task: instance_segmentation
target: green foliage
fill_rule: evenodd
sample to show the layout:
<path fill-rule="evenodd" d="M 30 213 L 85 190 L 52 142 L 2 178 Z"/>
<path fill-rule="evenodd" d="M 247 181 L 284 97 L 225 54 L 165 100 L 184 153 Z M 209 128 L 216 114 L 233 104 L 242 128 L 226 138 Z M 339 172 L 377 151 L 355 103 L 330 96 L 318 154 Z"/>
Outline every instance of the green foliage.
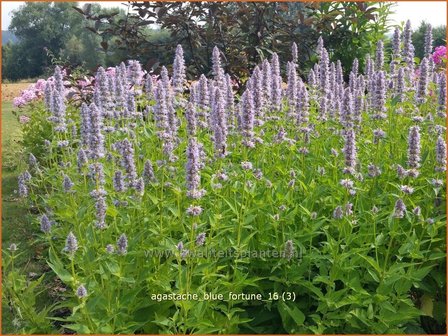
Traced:
<path fill-rule="evenodd" d="M 133 2 L 130 7 L 138 13 L 130 11 L 126 20 L 95 15 L 84 12 L 85 17 L 92 22 L 92 26 L 103 39 L 113 36 L 118 39 L 116 43 L 132 58 L 141 59 L 148 69 L 159 64 L 169 65 L 172 60 L 165 55 L 173 52 L 177 44 L 182 44 L 187 62 L 191 64 L 188 72 L 192 75 L 211 72 L 211 55 L 214 45 L 218 46 L 223 53 L 225 70 L 230 73 L 235 81 L 240 82 L 246 79 L 250 70 L 262 59 L 269 57 L 272 52 L 278 52 L 283 59 L 290 59 L 291 41 L 299 41 L 299 63 L 305 65 L 313 51 L 313 47 L 318 34 L 311 29 L 307 5 L 299 3 L 215 3 L 197 2 L 185 3 L 175 2 L 168 4 L 160 2 Z M 147 26 L 156 23 L 163 29 L 170 32 L 170 38 L 160 44 L 144 32 Z M 107 43 L 103 47 L 108 47 Z"/>
<path fill-rule="evenodd" d="M 34 113 L 30 113 L 30 121 L 23 126 L 23 136 L 21 142 L 27 154 L 28 153 L 32 153 L 39 159 L 44 157 L 48 151 L 48 150 L 45 146 L 44 140 L 48 140 L 53 138 L 53 133 L 51 123 L 47 119 L 48 115 L 46 115 L 45 110 L 44 104 L 41 102 L 34 103 L 30 108 Z"/>
<path fill-rule="evenodd" d="M 322 34 L 333 57 L 341 60 L 345 69 L 349 68 L 354 58 L 358 57 L 362 63 L 365 55 L 374 51 L 375 42 L 383 37 L 388 28 L 387 20 L 392 4 L 378 3 L 329 2 L 325 3 L 218 3 L 196 2 L 187 3 L 175 2 L 169 4 L 161 2 L 131 2 L 127 14 L 118 9 L 102 9 L 97 5 L 89 4 L 75 10 L 76 3 L 27 3 L 14 13 L 10 29 L 20 39 L 19 43 L 3 47 L 3 77 L 11 80 L 40 76 L 51 63 L 44 50 L 71 67 L 82 66 L 93 71 L 98 65 L 114 65 L 126 59 L 139 59 L 147 70 L 157 70 L 159 64 L 167 65 L 171 63 L 171 55 L 178 43 L 183 45 L 187 62 L 191 65 L 187 71 L 191 75 L 211 72 L 210 58 L 213 47 L 217 45 L 223 53 L 225 69 L 239 84 L 243 83 L 254 66 L 273 52 L 277 52 L 282 60 L 291 60 L 291 41 L 296 41 L 299 47 L 299 67 L 305 72 L 315 60 L 314 48 L 318 36 Z M 155 23 L 161 28 L 152 28 Z"/>
<path fill-rule="evenodd" d="M 337 2 L 319 3 L 215 3 L 193 2 L 189 3 L 173 2 L 169 4 L 161 2 L 132 2 L 130 6 L 135 11 L 130 11 L 126 20 L 118 19 L 114 16 L 106 17 L 84 12 L 85 17 L 92 22 L 91 28 L 105 40 L 113 36 L 130 57 L 142 60 L 148 70 L 156 64 L 171 64 L 171 59 L 166 57 L 166 51 L 173 52 L 177 44 L 182 44 L 189 67 L 189 74 L 211 73 L 211 53 L 214 46 L 218 46 L 223 53 L 225 70 L 232 75 L 233 79 L 241 84 L 255 65 L 276 51 L 283 60 L 291 60 L 291 42 L 296 41 L 299 48 L 299 69 L 306 71 L 315 60 L 314 48 L 318 36 L 322 35 L 334 58 L 341 60 L 346 70 L 350 68 L 354 58 L 358 57 L 362 63 L 365 55 L 373 52 L 377 41 L 383 38 L 388 29 L 388 17 L 391 12 L 392 4 L 374 2 L 370 3 Z M 147 38 L 144 32 L 147 26 L 155 23 L 170 32 L 171 38 L 162 44 Z M 108 48 L 109 44 L 105 41 L 104 47 Z"/>
<path fill-rule="evenodd" d="M 365 56 L 369 54 L 373 55 L 378 41 L 384 38 L 390 27 L 388 19 L 394 5 L 393 3 L 381 2 L 321 2 L 315 4 L 316 10 L 313 15 L 316 20 L 314 27 L 321 35 L 332 59 L 336 59 L 340 60 L 346 73 L 350 71 L 354 59 L 358 58 L 361 68 L 364 64 Z"/>
<path fill-rule="evenodd" d="M 4 79 L 15 80 L 40 76 L 46 73 L 48 68 L 56 61 L 60 64 L 68 65 L 72 68 L 81 66 L 94 71 L 98 65 L 105 65 L 109 61 L 116 65 L 116 59 L 108 60 L 107 55 L 100 48 L 101 39 L 86 28 L 85 23 L 80 15 L 72 8 L 78 4 L 74 2 L 57 3 L 47 2 L 27 2 L 12 14 L 12 19 L 9 29 L 19 39 L 17 43 L 4 45 L 2 49 L 2 75 Z M 95 13 L 109 13 L 112 9 L 102 10 L 99 5 L 89 5 Z M 122 15 L 122 11 L 115 9 L 116 12 Z"/>
<path fill-rule="evenodd" d="M 3 264 L 2 266 L 5 276 L 3 280 L 3 286 L 2 297 L 14 311 L 15 318 L 13 322 L 16 328 L 20 333 L 27 334 L 50 334 L 55 333 L 55 329 L 48 318 L 49 312 L 54 308 L 50 306 L 40 309 L 38 308 L 38 304 L 42 290 L 38 288 L 40 287 L 44 278 L 44 274 L 35 280 L 31 280 L 16 270 L 14 266 L 14 260 L 20 255 L 16 252 L 12 251 L 3 251 Z"/>
<path fill-rule="evenodd" d="M 90 192 L 99 187 L 88 177 L 89 167 L 78 170 L 75 152 L 80 140 L 68 133 L 49 137 L 46 118 L 50 115 L 41 105 L 33 106 L 35 117 L 24 134 L 39 134 L 26 143 L 42 143 L 42 139 L 51 139 L 53 151 L 38 160 L 42 171 L 32 179 L 32 199 L 42 207 L 50 208 L 55 223 L 50 234 L 39 236 L 48 245 L 48 265 L 66 288 L 66 299 L 58 304 L 54 309 L 70 310 L 70 316 L 52 318 L 65 328 L 80 333 L 134 334 L 183 333 L 291 333 L 304 334 L 361 333 L 384 334 L 402 333 L 414 326 L 422 315 L 430 315 L 443 322 L 443 303 L 445 299 L 445 201 L 443 188 L 430 185 L 431 178 L 443 178 L 444 173 L 435 173 L 434 126 L 443 122 L 440 118 L 421 121 L 422 165 L 419 178 L 400 180 L 396 175 L 395 164 L 406 165 L 407 137 L 406 130 L 413 125 L 414 93 L 410 91 L 401 103 L 388 96 L 387 119 L 377 120 L 365 113 L 357 135 L 358 154 L 364 179 L 354 179 L 356 195 L 352 195 L 342 186 L 344 159 L 342 155 L 332 157 L 331 148 L 342 148 L 339 123 L 335 120 L 318 121 L 315 103 L 311 108 L 311 123 L 316 127 L 308 144 L 293 123 L 284 119 L 288 109 L 287 103 L 275 118 L 254 129 L 258 135 L 263 128 L 263 143 L 252 149 L 242 146 L 239 132 L 230 132 L 228 141 L 232 150 L 227 157 L 208 160 L 203 170 L 201 184 L 208 192 L 201 201 L 185 198 L 186 131 L 184 121 L 179 128 L 180 140 L 174 154 L 180 159 L 167 165 L 155 166 L 157 182 L 147 183 L 144 195 L 139 197 L 130 187 L 125 193 L 117 193 L 112 186 L 112 176 L 119 167 L 120 155 L 111 149 L 112 160 L 102 159 L 106 179 L 108 227 L 104 230 L 95 229 L 95 207 Z M 142 119 L 119 119 L 118 124 L 134 123 L 132 139 L 128 128 L 105 135 L 106 149 L 117 141 L 130 138 L 136 152 L 134 157 L 139 176 L 146 158 L 154 162 L 165 159 L 154 121 Z M 287 239 L 292 240 L 299 255 L 290 260 L 272 257 L 251 258 L 237 253 L 245 251 L 283 251 Z M 224 294 L 224 300 L 156 300 L 154 294 Z M 105 247 L 116 242 L 123 231 L 129 239 L 128 254 L 107 253 Z M 72 256 L 63 251 L 66 236 L 71 230 L 78 239 L 79 250 Z M 208 129 L 201 129 L 197 135 L 209 157 L 213 158 L 213 146 Z M 333 218 L 333 209 L 352 201 L 354 213 L 338 220 Z M 280 126 L 289 134 L 299 134 L 296 143 L 275 142 Z M 402 197 L 408 209 L 404 218 L 393 218 L 394 202 Z M 437 102 L 433 95 L 417 108 L 422 116 L 435 110 Z M 227 299 L 230 293 L 262 293 L 263 300 Z M 242 169 L 241 161 L 250 161 L 263 172 L 263 178 L 257 179 L 253 172 Z M 374 179 L 367 176 L 366 165 L 371 162 L 379 166 L 383 173 Z M 70 176 L 75 184 L 71 193 L 62 192 L 63 174 Z M 187 216 L 186 209 L 192 204 L 203 206 L 204 212 L 198 217 Z M 384 129 L 387 137 L 372 145 L 373 131 L 378 128 Z M 207 233 L 206 246 L 197 246 L 194 239 L 199 232 Z M 217 187 L 217 171 L 225 171 L 231 178 Z M 183 258 L 175 246 L 181 240 L 191 256 Z M 402 184 L 412 185 L 416 191 L 410 196 L 399 190 Z M 87 288 L 88 297 L 78 298 L 75 293 L 81 284 Z M 137 97 L 137 106 L 154 105 L 143 95 Z M 57 140 L 69 140 L 70 147 L 57 149 Z M 68 115 L 78 125 L 79 117 L 70 106 Z M 418 205 L 423 209 L 421 215 L 412 214 L 412 209 Z M 211 250 L 228 253 L 221 256 L 204 254 Z M 295 186 L 290 186 L 291 170 L 295 171 Z M 310 152 L 306 156 L 298 151 L 306 145 Z M 183 118 L 184 110 L 178 107 L 176 116 Z M 116 205 L 115 200 L 126 201 L 126 206 Z M 422 311 L 418 299 L 424 297 Z M 432 311 L 427 301 L 434 303 Z M 404 114 L 396 114 L 401 107 Z"/>

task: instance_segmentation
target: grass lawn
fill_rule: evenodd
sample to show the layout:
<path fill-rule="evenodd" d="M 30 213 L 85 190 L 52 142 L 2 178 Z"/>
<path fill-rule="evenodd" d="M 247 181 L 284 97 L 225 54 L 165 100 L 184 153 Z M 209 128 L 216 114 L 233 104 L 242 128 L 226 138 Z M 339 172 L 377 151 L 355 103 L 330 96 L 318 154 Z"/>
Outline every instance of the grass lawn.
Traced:
<path fill-rule="evenodd" d="M 22 149 L 20 143 L 21 136 L 20 125 L 17 119 L 17 116 L 12 113 L 13 109 L 12 103 L 2 101 L 2 213 L 2 245 L 3 249 L 7 249 L 11 243 L 16 243 L 20 252 L 24 252 L 17 260 L 16 265 L 26 274 L 33 272 L 38 274 L 42 274 L 42 267 L 43 263 L 39 261 L 41 259 L 38 246 L 32 246 L 33 236 L 36 232 L 36 223 L 31 221 L 33 217 L 30 213 L 24 202 L 18 199 L 15 192 L 17 189 L 17 178 L 19 173 L 26 169 L 27 163 L 23 161 L 22 154 Z M 4 299 L 2 302 L 2 333 L 14 333 L 18 331 L 12 325 L 13 316 Z"/>

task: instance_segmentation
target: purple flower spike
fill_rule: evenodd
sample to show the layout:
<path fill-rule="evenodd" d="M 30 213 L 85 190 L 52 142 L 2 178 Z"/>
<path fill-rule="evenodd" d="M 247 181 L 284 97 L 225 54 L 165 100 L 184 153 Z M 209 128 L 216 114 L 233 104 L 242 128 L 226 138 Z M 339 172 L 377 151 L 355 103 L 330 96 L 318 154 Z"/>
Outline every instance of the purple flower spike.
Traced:
<path fill-rule="evenodd" d="M 382 40 L 379 40 L 377 44 L 376 55 L 375 62 L 375 66 L 377 71 L 383 70 L 384 64 L 384 45 Z"/>
<path fill-rule="evenodd" d="M 104 137 L 102 131 L 103 122 L 100 109 L 98 109 L 96 105 L 92 103 L 90 106 L 90 122 L 89 151 L 90 157 L 95 160 L 105 157 L 104 144 Z"/>
<path fill-rule="evenodd" d="M 187 196 L 191 198 L 201 198 L 205 192 L 200 189 L 200 183 L 201 179 L 200 174 L 200 159 L 199 146 L 195 137 L 189 139 L 187 150 L 186 153 L 187 154 L 186 173 L 186 178 Z"/>
<path fill-rule="evenodd" d="M 405 214 L 406 208 L 406 207 L 402 199 L 398 199 L 395 204 L 394 213 L 394 217 L 397 218 L 403 218 Z"/>
<path fill-rule="evenodd" d="M 436 160 L 437 164 L 436 171 L 443 172 L 446 170 L 447 160 L 447 149 L 445 139 L 440 136 L 439 136 L 436 143 Z"/>
<path fill-rule="evenodd" d="M 228 132 L 227 127 L 227 122 L 222 95 L 220 89 L 216 87 L 215 92 L 214 105 L 212 111 L 213 138 L 215 147 L 215 152 L 218 157 L 225 157 L 227 154 L 227 136 Z"/>
<path fill-rule="evenodd" d="M 154 173 L 153 166 L 151 160 L 150 161 L 149 159 L 145 161 L 143 175 L 144 181 L 147 183 L 154 182 L 158 181 L 157 180 Z"/>
<path fill-rule="evenodd" d="M 196 238 L 196 245 L 199 246 L 203 246 L 205 244 L 206 234 L 207 233 L 199 233 Z"/>
<path fill-rule="evenodd" d="M 186 71 L 184 58 L 182 46 L 181 45 L 177 45 L 174 62 L 173 65 L 173 69 L 172 84 L 175 92 L 179 94 L 182 94 L 184 90 L 184 86 L 186 81 Z"/>
<path fill-rule="evenodd" d="M 420 130 L 419 126 L 412 126 L 409 131 L 408 142 L 408 166 L 412 169 L 418 169 L 420 166 L 420 159 L 421 161 L 420 153 L 421 149 L 420 138 Z"/>
<path fill-rule="evenodd" d="M 423 59 L 420 65 L 420 75 L 419 80 L 417 86 L 417 90 L 416 99 L 417 103 L 422 103 L 426 101 L 426 98 L 429 80 L 429 67 L 427 58 L 423 58 Z"/>
<path fill-rule="evenodd" d="M 278 55 L 275 52 L 272 57 L 271 63 L 272 83 L 272 103 L 273 107 L 275 110 L 279 110 L 281 106 L 282 90 L 282 81 L 280 73 L 280 67 Z"/>
<path fill-rule="evenodd" d="M 122 233 L 117 241 L 117 253 L 123 255 L 127 254 L 128 241 L 126 235 Z"/>
<path fill-rule="evenodd" d="M 66 242 L 64 250 L 69 253 L 72 254 L 73 254 L 77 251 L 78 247 L 78 243 L 76 238 L 72 232 L 70 232 L 67 237 L 66 240 Z"/>
<path fill-rule="evenodd" d="M 432 26 L 429 24 L 428 24 L 426 29 L 424 43 L 424 56 L 426 57 L 430 57 L 432 53 L 433 36 L 432 31 Z"/>

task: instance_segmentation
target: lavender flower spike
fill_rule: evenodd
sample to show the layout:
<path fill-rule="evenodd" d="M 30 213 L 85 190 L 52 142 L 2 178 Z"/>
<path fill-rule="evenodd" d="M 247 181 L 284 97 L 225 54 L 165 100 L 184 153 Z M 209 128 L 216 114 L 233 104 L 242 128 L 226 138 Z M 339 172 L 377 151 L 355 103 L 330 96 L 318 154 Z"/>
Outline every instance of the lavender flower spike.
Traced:
<path fill-rule="evenodd" d="M 394 215 L 395 218 L 403 218 L 405 214 L 406 208 L 406 207 L 402 199 L 398 199 L 395 204 Z"/>
<path fill-rule="evenodd" d="M 30 168 L 33 168 L 38 166 L 38 163 L 36 158 L 31 152 L 29 155 L 29 160 L 28 160 Z"/>
<path fill-rule="evenodd" d="M 205 243 L 206 233 L 199 233 L 196 238 L 196 245 L 199 246 L 203 246 Z"/>
<path fill-rule="evenodd" d="M 81 174 L 82 169 L 86 164 L 88 161 L 86 152 L 81 148 L 78 152 L 77 159 L 78 172 L 80 172 Z"/>
<path fill-rule="evenodd" d="M 157 180 L 154 173 L 153 166 L 151 160 L 150 161 L 149 159 L 145 161 L 143 175 L 144 181 L 147 183 L 152 182 L 156 182 Z"/>
<path fill-rule="evenodd" d="M 128 181 L 129 185 L 132 185 L 137 178 L 137 174 L 135 165 L 134 156 L 134 150 L 133 146 L 127 138 L 122 141 L 121 149 L 122 159 L 121 163 L 127 174 L 126 177 Z"/>
<path fill-rule="evenodd" d="M 414 59 L 414 47 L 412 44 L 412 35 L 411 24 L 410 20 L 407 20 L 403 33 L 403 49 L 402 56 L 404 60 L 407 64 L 409 69 L 413 69 Z"/>
<path fill-rule="evenodd" d="M 272 103 L 273 107 L 275 110 L 279 110 L 281 106 L 282 88 L 282 81 L 280 73 L 280 68 L 278 55 L 275 52 L 272 57 L 271 63 L 272 83 Z"/>
<path fill-rule="evenodd" d="M 220 57 L 220 53 L 219 49 L 215 46 L 213 49 L 212 56 L 212 70 L 214 78 L 217 82 L 220 89 L 224 89 L 224 71 L 222 68 Z"/>
<path fill-rule="evenodd" d="M 44 215 L 46 214 L 42 215 L 40 223 L 40 228 L 42 232 L 46 234 L 50 232 L 52 224 L 51 223 L 51 222 L 47 216 L 48 215 Z"/>
<path fill-rule="evenodd" d="M 426 57 L 430 57 L 432 52 L 433 37 L 432 30 L 432 26 L 429 24 L 428 24 L 426 29 L 424 43 L 424 56 Z"/>
<path fill-rule="evenodd" d="M 196 136 L 197 127 L 196 114 L 196 110 L 194 104 L 190 102 L 189 104 L 188 102 L 187 108 L 185 114 L 187 122 L 187 130 L 189 135 L 192 136 Z"/>
<path fill-rule="evenodd" d="M 214 105 L 212 111 L 213 138 L 215 147 L 215 152 L 218 157 L 225 157 L 227 154 L 227 132 L 228 134 L 227 125 L 227 120 L 224 108 L 223 98 L 222 97 L 220 88 L 215 88 L 215 94 Z"/>
<path fill-rule="evenodd" d="M 93 103 L 90 106 L 90 127 L 89 146 L 90 144 L 89 153 L 91 158 L 95 160 L 105 157 L 104 144 L 104 137 L 102 133 L 102 129 L 103 123 L 101 112 L 99 108 Z"/>
<path fill-rule="evenodd" d="M 206 191 L 200 190 L 200 183 L 201 179 L 200 174 L 200 159 L 199 146 L 195 137 L 189 139 L 187 150 L 186 153 L 187 154 L 186 173 L 186 178 L 187 196 L 191 198 L 201 198 Z"/>
<path fill-rule="evenodd" d="M 87 291 L 84 285 L 81 284 L 77 289 L 76 292 L 76 296 L 81 299 L 87 297 Z"/>
<path fill-rule="evenodd" d="M 90 135 L 91 129 L 90 131 L 91 126 L 90 117 L 90 110 L 87 104 L 82 102 L 80 116 L 81 122 L 80 129 L 81 137 L 81 141 L 84 146 L 88 146 L 90 141 L 89 137 Z"/>
<path fill-rule="evenodd" d="M 292 240 L 287 240 L 285 244 L 284 255 L 285 259 L 290 260 L 294 255 L 294 245 Z"/>
<path fill-rule="evenodd" d="M 293 42 L 292 47 L 292 62 L 295 64 L 299 63 L 298 62 L 298 50 L 296 42 Z"/>
<path fill-rule="evenodd" d="M 182 46 L 179 44 L 176 49 L 175 57 L 173 65 L 173 69 L 172 84 L 175 92 L 179 94 L 182 94 L 184 90 L 184 86 L 186 81 L 186 73 L 185 64 Z"/>
<path fill-rule="evenodd" d="M 253 102 L 253 97 L 251 92 L 249 88 L 247 88 L 242 97 L 241 120 L 241 124 L 242 134 L 245 139 L 246 146 L 252 139 L 254 134 L 253 130 L 254 124 L 254 116 L 255 114 Z"/>
<path fill-rule="evenodd" d="M 28 195 L 28 187 L 26 183 L 26 179 L 24 178 L 23 174 L 20 174 L 18 177 L 18 193 L 20 197 L 27 197 Z"/>
<path fill-rule="evenodd" d="M 118 240 L 117 241 L 117 253 L 123 255 L 125 255 L 127 252 L 128 242 L 127 238 L 125 234 L 121 234 Z"/>
<path fill-rule="evenodd" d="M 375 90 L 375 95 L 374 106 L 376 115 L 382 117 L 387 110 L 385 105 L 386 103 L 386 82 L 385 73 L 384 71 L 380 71 L 376 73 Z"/>
<path fill-rule="evenodd" d="M 136 180 L 135 181 L 133 186 L 135 190 L 139 196 L 143 196 L 145 187 L 144 181 L 142 177 L 141 177 Z"/>
<path fill-rule="evenodd" d="M 341 206 L 340 206 L 336 207 L 336 208 L 333 213 L 333 218 L 338 219 L 342 219 L 343 217 L 343 210 Z"/>
<path fill-rule="evenodd" d="M 71 180 L 69 176 L 65 175 L 64 177 L 63 184 L 64 191 L 67 193 L 71 192 L 71 190 L 74 185 L 74 184 Z"/>
<path fill-rule="evenodd" d="M 105 229 L 106 227 L 106 216 L 107 206 L 105 196 L 106 192 L 105 191 L 100 189 L 96 191 L 96 195 L 95 196 L 96 200 L 95 204 L 96 214 L 96 220 L 95 224 L 97 228 L 101 229 Z"/>
<path fill-rule="evenodd" d="M 423 103 L 426 99 L 428 85 L 429 79 L 429 67 L 427 58 L 423 58 L 423 59 L 420 65 L 420 75 L 417 88 L 417 92 L 416 99 L 417 103 Z"/>
<path fill-rule="evenodd" d="M 54 87 L 58 94 L 63 97 L 65 92 L 65 90 L 63 82 L 63 77 L 61 69 L 59 66 L 56 66 L 55 69 L 53 77 L 54 77 L 55 81 L 55 85 Z"/>
<path fill-rule="evenodd" d="M 115 171 L 113 182 L 114 190 L 118 192 L 122 192 L 126 190 L 125 184 L 124 183 L 123 174 L 121 170 L 116 170 L 118 171 Z"/>
<path fill-rule="evenodd" d="M 392 42 L 392 52 L 393 58 L 398 58 L 400 55 L 400 51 L 401 37 L 400 30 L 397 26 L 394 31 Z"/>
<path fill-rule="evenodd" d="M 375 67 L 377 71 L 383 70 L 384 64 L 384 45 L 382 40 L 379 40 L 377 44 L 376 54 L 375 63 Z"/>
<path fill-rule="evenodd" d="M 201 206 L 197 206 L 191 205 L 187 208 L 186 212 L 188 215 L 193 216 L 199 216 L 203 211 L 202 207 Z"/>
<path fill-rule="evenodd" d="M 67 237 L 66 240 L 66 242 L 64 250 L 65 251 L 73 255 L 77 250 L 78 248 L 78 243 L 76 238 L 72 232 L 70 232 Z"/>
<path fill-rule="evenodd" d="M 446 170 L 447 160 L 447 148 L 445 140 L 440 136 L 439 136 L 436 143 L 436 161 L 438 166 L 436 167 L 436 171 L 442 172 Z"/>
<path fill-rule="evenodd" d="M 345 166 L 346 166 L 344 170 L 345 173 L 353 174 L 355 171 L 356 166 L 357 162 L 357 150 L 356 146 L 355 133 L 353 129 L 348 129 L 350 130 L 347 130 L 344 137 L 345 139 L 345 144 L 343 150 L 343 151 L 345 158 Z"/>
<path fill-rule="evenodd" d="M 421 161 L 420 153 L 421 149 L 420 138 L 420 130 L 419 126 L 412 126 L 409 131 L 408 142 L 408 166 L 412 169 L 418 169 L 420 166 L 420 159 Z"/>
<path fill-rule="evenodd" d="M 438 111 L 437 115 L 440 117 L 446 117 L 446 74 L 442 72 L 442 73 L 439 74 L 438 84 L 439 84 L 438 107 Z"/>

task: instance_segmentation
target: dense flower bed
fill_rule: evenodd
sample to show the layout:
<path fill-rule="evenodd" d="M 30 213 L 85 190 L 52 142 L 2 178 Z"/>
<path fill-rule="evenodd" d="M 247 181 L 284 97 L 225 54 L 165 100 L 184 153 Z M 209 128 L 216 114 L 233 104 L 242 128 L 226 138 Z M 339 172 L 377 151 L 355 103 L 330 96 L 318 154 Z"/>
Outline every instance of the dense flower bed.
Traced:
<path fill-rule="evenodd" d="M 375 57 L 368 57 L 362 73 L 356 59 L 346 83 L 340 61 L 332 62 L 320 38 L 317 51 L 319 61 L 305 79 L 297 76 L 297 44 L 293 44 L 291 60 L 286 64 L 286 79 L 281 76 L 279 57 L 274 54 L 255 68 L 242 95 L 236 98 L 231 79 L 222 66 L 218 47 L 213 50 L 213 78 L 202 75 L 194 83 L 187 84 L 182 47 L 177 48 L 171 75 L 164 66 L 158 78 L 143 72 L 137 60 L 106 70 L 100 67 L 95 77 L 71 85 L 58 66 L 52 79 L 38 82 L 17 100 L 16 107 L 43 95 L 43 101 L 33 105 L 31 119 L 25 126 L 25 136 L 47 128 L 46 138 L 31 143 L 41 151 L 29 154 L 29 166 L 19 178 L 19 195 L 41 211 L 35 223 L 42 230 L 38 240 L 47 246 L 49 265 L 65 289 L 53 311 L 68 310 L 62 319 L 64 328 L 82 333 L 403 333 L 419 324 L 422 303 L 430 300 L 434 305 L 432 316 L 441 324 L 444 320 L 440 303 L 445 301 L 445 190 L 446 146 L 445 139 L 446 77 L 441 48 L 432 55 L 432 37 L 427 33 L 428 55 L 415 67 L 409 21 L 403 33 L 396 29 L 390 57 L 384 55 L 383 42 L 379 40 Z M 22 308 L 23 331 L 52 332 L 57 328 L 44 317 L 52 312 L 23 311 L 21 297 L 10 294 L 20 276 L 9 262 L 18 246 L 12 246 L 7 254 L 5 291 L 13 306 Z"/>

